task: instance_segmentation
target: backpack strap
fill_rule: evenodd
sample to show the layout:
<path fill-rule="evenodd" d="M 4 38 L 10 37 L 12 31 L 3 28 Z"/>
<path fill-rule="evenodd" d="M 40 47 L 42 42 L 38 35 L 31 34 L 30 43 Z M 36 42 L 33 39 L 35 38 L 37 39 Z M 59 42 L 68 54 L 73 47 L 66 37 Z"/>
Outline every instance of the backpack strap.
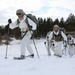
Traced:
<path fill-rule="evenodd" d="M 30 26 L 28 21 L 28 17 L 26 17 L 25 21 L 30 31 L 31 29 L 32 31 L 32 26 Z"/>
<path fill-rule="evenodd" d="M 21 39 L 23 39 L 25 35 L 26 35 L 28 31 L 25 31 L 23 35 L 22 37 L 21 35 Z"/>
<path fill-rule="evenodd" d="M 20 22 L 18 18 L 17 20 L 17 23 L 15 24 L 19 25 Z"/>
<path fill-rule="evenodd" d="M 29 29 L 29 30 L 33 30 L 31 28 L 33 27 L 29 25 L 28 18 L 30 18 L 26 16 L 25 22 L 27 25 Z M 19 19 L 17 19 L 17 23 L 15 24 L 19 25 L 20 22 Z"/>

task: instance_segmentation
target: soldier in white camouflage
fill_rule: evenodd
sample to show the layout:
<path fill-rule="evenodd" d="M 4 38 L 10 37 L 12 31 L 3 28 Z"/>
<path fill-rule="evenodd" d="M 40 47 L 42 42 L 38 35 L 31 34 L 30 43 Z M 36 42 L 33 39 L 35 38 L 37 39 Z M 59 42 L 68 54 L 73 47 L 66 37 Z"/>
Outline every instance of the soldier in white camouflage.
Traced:
<path fill-rule="evenodd" d="M 67 38 L 68 40 L 68 49 L 69 55 L 71 58 L 74 54 L 75 56 L 75 49 L 74 51 L 75 45 L 75 39 L 71 36 L 73 35 L 68 34 Z"/>
<path fill-rule="evenodd" d="M 54 25 L 53 30 L 49 35 L 49 40 L 52 41 L 53 39 L 54 44 L 53 42 L 53 46 L 52 49 L 54 53 L 54 55 L 61 57 L 62 57 L 62 52 L 63 40 L 65 43 L 64 47 L 65 45 L 66 47 L 67 38 L 65 34 L 61 31 L 60 32 L 60 27 L 58 25 Z"/>

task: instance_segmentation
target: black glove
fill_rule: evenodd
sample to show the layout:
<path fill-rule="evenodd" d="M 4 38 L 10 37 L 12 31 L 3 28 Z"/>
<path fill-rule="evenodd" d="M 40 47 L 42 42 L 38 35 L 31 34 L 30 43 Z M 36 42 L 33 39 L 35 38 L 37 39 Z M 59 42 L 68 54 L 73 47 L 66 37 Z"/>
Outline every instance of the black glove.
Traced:
<path fill-rule="evenodd" d="M 32 30 L 32 26 L 29 26 L 29 30 Z"/>
<path fill-rule="evenodd" d="M 47 36 L 47 40 L 49 37 L 50 36 Z"/>
<path fill-rule="evenodd" d="M 9 24 L 13 22 L 12 21 L 11 19 L 8 19 L 8 22 Z"/>
<path fill-rule="evenodd" d="M 46 42 L 43 43 L 46 44 Z"/>

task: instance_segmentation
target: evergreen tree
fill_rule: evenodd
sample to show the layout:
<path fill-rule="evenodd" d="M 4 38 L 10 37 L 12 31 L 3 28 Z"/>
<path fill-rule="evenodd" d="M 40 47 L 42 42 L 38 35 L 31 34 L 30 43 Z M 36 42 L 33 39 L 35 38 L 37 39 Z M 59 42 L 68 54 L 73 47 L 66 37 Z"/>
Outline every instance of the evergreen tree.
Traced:
<path fill-rule="evenodd" d="M 65 22 L 63 16 L 60 20 L 59 27 L 61 27 L 65 28 Z"/>
<path fill-rule="evenodd" d="M 67 19 L 65 23 L 66 25 L 66 30 L 69 31 L 75 31 L 75 16 L 71 13 Z"/>
<path fill-rule="evenodd" d="M 57 19 L 59 18 L 55 19 L 54 24 L 55 26 L 55 24 L 59 25 L 59 19 Z"/>

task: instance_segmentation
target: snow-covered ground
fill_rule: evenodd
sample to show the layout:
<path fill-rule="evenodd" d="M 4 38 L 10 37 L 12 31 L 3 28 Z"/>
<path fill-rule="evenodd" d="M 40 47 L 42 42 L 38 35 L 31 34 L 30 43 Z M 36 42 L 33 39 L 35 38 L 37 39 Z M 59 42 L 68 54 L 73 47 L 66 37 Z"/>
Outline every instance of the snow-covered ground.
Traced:
<path fill-rule="evenodd" d="M 35 40 L 36 45 L 40 58 L 37 57 L 37 55 L 34 45 L 32 41 L 31 42 L 32 47 L 35 54 L 35 57 L 33 58 L 27 58 L 24 60 L 13 60 L 13 57 L 16 56 L 20 56 L 20 43 L 19 39 L 18 41 L 16 40 L 11 42 L 11 43 L 8 47 L 8 53 L 7 57 L 9 58 L 5 59 L 6 49 L 6 45 L 1 45 L 0 48 L 0 75 L 75 75 L 75 56 L 74 56 L 71 58 L 68 57 L 70 56 L 65 56 L 61 58 L 57 57 L 54 56 L 52 52 L 52 55 L 50 57 L 47 55 L 47 51 L 45 46 L 44 43 L 45 39 L 41 39 L 39 40 Z M 27 55 L 29 54 L 26 50 L 26 55 Z"/>

